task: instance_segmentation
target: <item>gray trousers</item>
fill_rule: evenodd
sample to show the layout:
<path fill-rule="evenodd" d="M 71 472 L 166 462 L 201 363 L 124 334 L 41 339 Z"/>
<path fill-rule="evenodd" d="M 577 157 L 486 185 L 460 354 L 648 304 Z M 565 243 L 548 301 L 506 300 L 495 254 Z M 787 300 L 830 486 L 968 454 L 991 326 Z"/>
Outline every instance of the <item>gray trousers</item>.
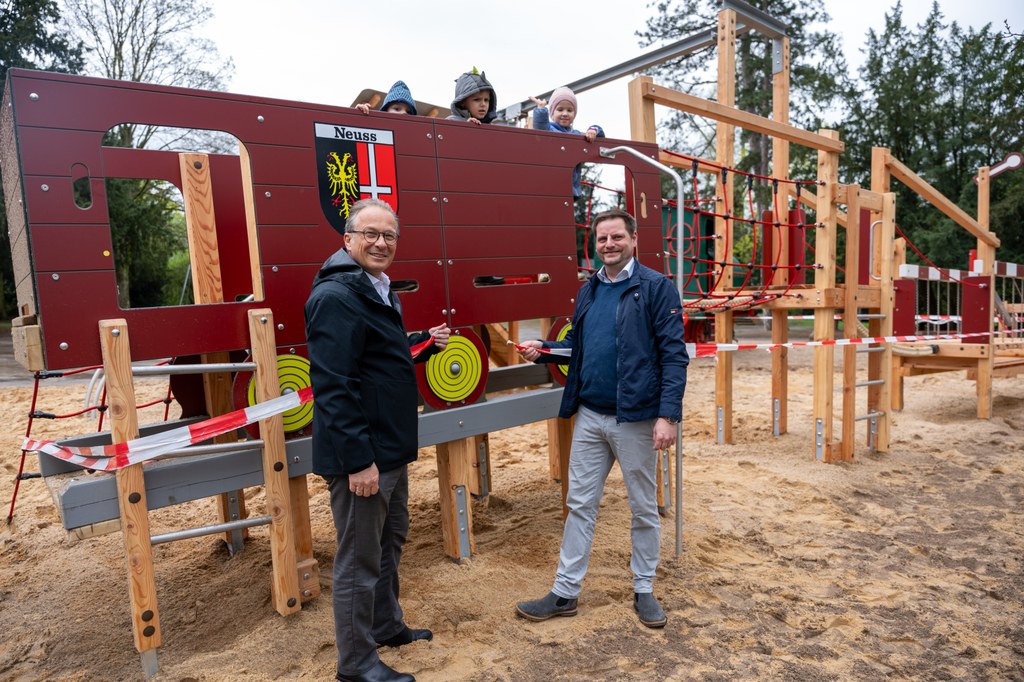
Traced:
<path fill-rule="evenodd" d="M 404 628 L 403 613 L 399 603 L 399 583 L 398 568 L 409 525 L 407 465 L 381 474 L 379 478 L 379 492 L 371 497 L 360 497 L 349 491 L 349 476 L 327 478 L 338 544 L 333 567 L 333 604 L 338 655 L 337 672 L 348 675 L 365 673 L 380 660 L 376 650 L 376 642 L 395 636 Z"/>
<path fill-rule="evenodd" d="M 581 406 L 576 417 L 568 469 L 567 516 L 565 523 L 556 578 L 552 591 L 563 598 L 574 599 L 578 597 L 587 571 L 596 521 L 606 479 L 614 462 L 618 461 L 624 480 L 632 513 L 631 535 L 632 545 L 631 565 L 635 593 L 649 593 L 653 592 L 653 581 L 660 557 L 660 519 L 657 508 L 656 485 L 657 461 L 653 443 L 653 420 L 617 424 L 615 417 L 600 414 Z"/>

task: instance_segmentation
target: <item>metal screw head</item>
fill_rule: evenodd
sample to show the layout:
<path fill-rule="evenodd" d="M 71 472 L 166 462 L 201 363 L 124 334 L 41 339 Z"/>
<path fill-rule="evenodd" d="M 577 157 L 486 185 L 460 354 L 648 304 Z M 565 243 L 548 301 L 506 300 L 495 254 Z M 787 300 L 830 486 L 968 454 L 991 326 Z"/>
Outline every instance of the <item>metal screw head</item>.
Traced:
<path fill-rule="evenodd" d="M 450 311 L 453 316 L 456 312 L 456 311 L 453 307 Z"/>
<path fill-rule="evenodd" d="M 564 206 L 568 207 L 570 202 L 566 201 L 564 202 Z"/>
<path fill-rule="evenodd" d="M 443 309 L 442 311 L 442 315 L 446 315 L 448 314 L 448 310 L 447 309 Z"/>
<path fill-rule="evenodd" d="M 265 197 L 269 198 L 271 197 L 271 193 L 270 191 L 266 191 L 265 193 Z"/>
<path fill-rule="evenodd" d="M 259 320 L 261 324 L 265 324 L 268 322 L 268 318 L 265 316 L 261 316 L 259 319 Z"/>
<path fill-rule="evenodd" d="M 453 260 L 449 259 L 447 262 L 448 266 L 453 265 Z"/>
<path fill-rule="evenodd" d="M 68 343 L 62 341 L 59 345 L 60 350 L 67 350 L 69 347 Z"/>
<path fill-rule="evenodd" d="M 195 161 L 194 160 L 193 165 L 195 169 L 202 169 L 202 163 L 199 161 Z"/>
<path fill-rule="evenodd" d="M 570 303 L 574 304 L 575 302 L 575 298 L 570 298 Z"/>
<path fill-rule="evenodd" d="M 57 273 L 53 273 L 51 276 L 54 281 L 55 279 L 55 281 L 60 279 L 60 275 Z"/>
<path fill-rule="evenodd" d="M 280 331 L 281 331 L 285 328 L 284 327 L 283 323 L 279 323 L 277 326 L 277 330 Z"/>
<path fill-rule="evenodd" d="M 562 147 L 561 145 L 560 150 L 564 152 L 566 149 L 563 145 Z"/>
<path fill-rule="evenodd" d="M 437 203 L 438 202 L 438 198 L 436 196 L 431 198 L 433 203 Z"/>
<path fill-rule="evenodd" d="M 258 123 L 262 123 L 265 121 L 264 116 L 260 115 L 258 115 L 257 118 Z"/>
<path fill-rule="evenodd" d="M 48 184 L 42 184 L 41 186 L 41 190 L 44 192 L 48 192 L 49 191 L 49 187 Z"/>
<path fill-rule="evenodd" d="M 38 94 L 33 92 L 29 94 L 29 99 L 32 101 L 37 101 L 39 100 L 39 96 Z"/>
<path fill-rule="evenodd" d="M 464 425 L 464 421 L 459 419 L 458 424 L 459 427 L 463 427 Z"/>
<path fill-rule="evenodd" d="M 433 137 L 431 133 L 427 133 L 426 136 L 427 139 L 433 139 Z"/>
<path fill-rule="evenodd" d="M 437 139 L 439 140 L 443 140 L 443 136 L 442 134 L 438 134 Z"/>
<path fill-rule="evenodd" d="M 278 266 L 272 266 L 272 272 L 278 272 L 279 269 Z"/>
<path fill-rule="evenodd" d="M 442 200 L 443 203 L 448 203 L 449 201 L 450 200 L 446 197 L 445 196 Z"/>
<path fill-rule="evenodd" d="M 115 328 L 111 330 L 111 335 L 117 338 L 120 334 L 120 330 L 117 328 Z"/>
<path fill-rule="evenodd" d="M 438 266 L 442 266 L 443 264 L 444 263 L 440 260 L 438 260 L 437 263 Z"/>

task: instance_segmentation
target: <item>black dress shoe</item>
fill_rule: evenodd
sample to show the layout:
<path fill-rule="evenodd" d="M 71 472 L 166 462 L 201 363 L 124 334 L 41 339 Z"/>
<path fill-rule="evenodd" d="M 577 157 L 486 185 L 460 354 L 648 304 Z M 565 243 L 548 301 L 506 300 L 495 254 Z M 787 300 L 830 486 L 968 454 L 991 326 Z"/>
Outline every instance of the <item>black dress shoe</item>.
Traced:
<path fill-rule="evenodd" d="M 394 636 L 378 642 L 378 646 L 399 647 L 421 640 L 430 641 L 433 637 L 432 632 L 428 629 L 412 629 L 405 625 L 404 629 Z"/>
<path fill-rule="evenodd" d="M 378 661 L 377 664 L 364 673 L 347 675 L 339 672 L 335 678 L 340 682 L 415 682 L 414 676 L 410 674 L 400 673 L 389 667 L 382 661 Z"/>

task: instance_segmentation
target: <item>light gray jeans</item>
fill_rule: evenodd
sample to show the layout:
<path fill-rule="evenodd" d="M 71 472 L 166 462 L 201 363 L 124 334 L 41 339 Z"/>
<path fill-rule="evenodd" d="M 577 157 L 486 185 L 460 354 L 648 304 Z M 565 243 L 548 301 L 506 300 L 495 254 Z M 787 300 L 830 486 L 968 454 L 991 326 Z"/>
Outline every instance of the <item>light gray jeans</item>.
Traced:
<path fill-rule="evenodd" d="M 596 521 L 606 479 L 614 462 L 618 461 L 624 480 L 632 513 L 631 537 L 632 543 L 631 565 L 635 593 L 649 593 L 653 592 L 653 581 L 660 558 L 660 519 L 657 508 L 656 477 L 657 461 L 653 443 L 653 420 L 617 424 L 615 417 L 600 414 L 581 406 L 576 417 L 569 463 L 567 503 L 568 508 L 555 583 L 552 590 L 556 595 L 570 599 L 577 599 L 587 571 Z"/>

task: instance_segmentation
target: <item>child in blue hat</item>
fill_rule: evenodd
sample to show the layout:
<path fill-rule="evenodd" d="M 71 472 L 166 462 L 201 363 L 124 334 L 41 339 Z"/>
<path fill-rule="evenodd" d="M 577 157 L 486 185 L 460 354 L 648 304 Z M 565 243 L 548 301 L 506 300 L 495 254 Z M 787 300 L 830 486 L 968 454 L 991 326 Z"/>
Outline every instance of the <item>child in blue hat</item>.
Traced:
<path fill-rule="evenodd" d="M 417 111 L 415 102 L 407 85 L 400 79 L 391 87 L 380 106 L 379 111 L 390 113 L 417 115 Z M 367 103 L 360 103 L 354 107 L 364 114 L 368 114 L 371 106 Z"/>

